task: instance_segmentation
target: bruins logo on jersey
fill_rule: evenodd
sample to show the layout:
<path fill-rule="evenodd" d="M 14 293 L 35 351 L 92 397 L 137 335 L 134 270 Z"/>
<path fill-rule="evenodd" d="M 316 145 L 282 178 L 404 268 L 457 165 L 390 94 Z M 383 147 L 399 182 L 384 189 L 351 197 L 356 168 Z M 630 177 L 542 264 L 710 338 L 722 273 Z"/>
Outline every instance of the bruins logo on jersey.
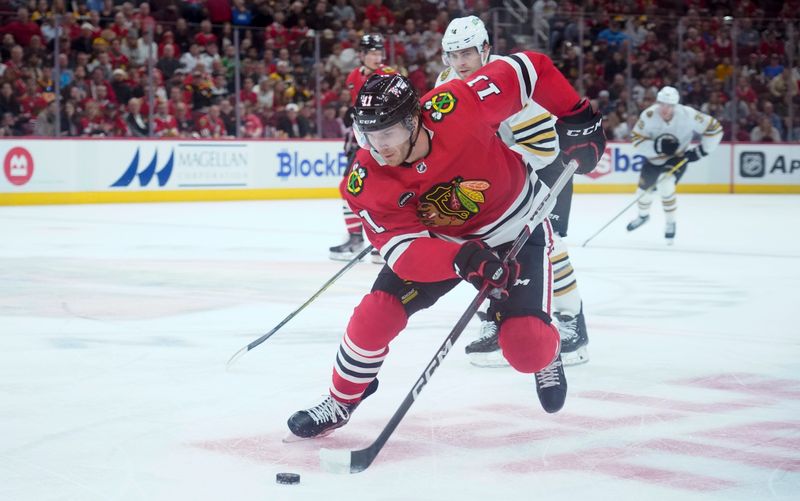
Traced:
<path fill-rule="evenodd" d="M 484 191 L 490 187 L 490 183 L 484 180 L 464 180 L 460 177 L 456 177 L 448 183 L 439 183 L 425 193 L 421 198 L 417 206 L 417 215 L 424 226 L 461 226 L 470 218 L 479 213 L 480 209 L 480 204 L 485 202 Z"/>
<path fill-rule="evenodd" d="M 363 191 L 365 180 L 367 176 L 367 170 L 357 162 L 355 162 L 348 176 L 347 185 L 347 191 L 355 196 L 359 195 Z"/>
<path fill-rule="evenodd" d="M 431 112 L 430 115 L 433 121 L 437 122 L 442 120 L 444 116 L 450 113 L 456 108 L 457 100 L 450 91 L 443 91 L 445 92 L 440 92 L 431 97 L 431 99 L 425 102 L 424 107 L 425 110 Z"/>

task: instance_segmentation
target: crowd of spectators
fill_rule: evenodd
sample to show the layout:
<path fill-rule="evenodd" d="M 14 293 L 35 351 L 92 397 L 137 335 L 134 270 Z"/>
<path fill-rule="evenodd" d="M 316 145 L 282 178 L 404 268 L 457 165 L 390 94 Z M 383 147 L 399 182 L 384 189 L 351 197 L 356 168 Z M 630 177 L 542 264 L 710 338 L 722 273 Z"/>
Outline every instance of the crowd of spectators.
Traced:
<path fill-rule="evenodd" d="M 570 1 L 538 0 L 529 3 L 535 22 L 514 27 L 499 8 L 502 2 L 487 0 L 169 0 L 153 2 L 106 0 L 0 0 L 0 135 L 54 136 L 59 123 L 61 136 L 119 136 L 156 137 L 336 138 L 344 136 L 343 117 L 350 103 L 344 79 L 358 64 L 358 40 L 363 33 L 382 33 L 387 39 L 387 59 L 422 92 L 429 90 L 442 69 L 441 36 L 451 18 L 479 14 L 493 33 L 494 52 L 501 54 L 534 47 L 548 52 L 565 75 L 603 110 L 609 139 L 626 140 L 639 113 L 654 101 L 657 88 L 668 83 L 680 88 L 684 102 L 716 117 L 725 125 L 725 140 L 776 141 L 800 138 L 799 73 L 800 1 L 647 0 L 625 1 L 602 0 Z M 60 107 L 55 100 L 57 87 L 60 91 Z M 237 58 L 239 91 L 236 96 Z"/>

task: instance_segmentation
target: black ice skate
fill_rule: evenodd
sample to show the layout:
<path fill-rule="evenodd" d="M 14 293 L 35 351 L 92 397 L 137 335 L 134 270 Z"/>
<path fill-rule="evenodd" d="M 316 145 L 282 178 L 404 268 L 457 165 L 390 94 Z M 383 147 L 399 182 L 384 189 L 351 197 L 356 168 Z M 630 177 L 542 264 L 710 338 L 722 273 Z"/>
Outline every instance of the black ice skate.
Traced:
<path fill-rule="evenodd" d="M 295 437 L 304 438 L 320 438 L 328 435 L 348 422 L 352 413 L 361 402 L 376 391 L 378 387 L 378 380 L 374 379 L 366 389 L 360 401 L 352 404 L 339 403 L 329 395 L 325 397 L 321 403 L 308 409 L 295 412 L 289 419 L 287 423 L 291 432 Z"/>
<path fill-rule="evenodd" d="M 627 224 L 627 231 L 633 231 L 641 226 L 649 220 L 649 215 L 645 215 L 643 216 L 639 215 L 639 216 Z"/>
<path fill-rule="evenodd" d="M 667 245 L 673 245 L 676 231 L 676 222 L 667 222 L 665 229 L 665 237 Z"/>
<path fill-rule="evenodd" d="M 563 406 L 566 398 L 567 388 L 567 383 L 562 364 L 561 355 L 559 355 L 556 360 L 540 372 L 535 373 L 536 386 L 538 398 L 544 410 L 548 413 L 557 413 Z"/>
<path fill-rule="evenodd" d="M 557 328 L 561 337 L 561 353 L 562 361 L 565 366 L 570 366 L 582 364 L 589 361 L 588 352 L 588 336 L 582 306 L 578 316 L 572 316 L 559 313 L 554 313 Z"/>
<path fill-rule="evenodd" d="M 350 233 L 346 242 L 340 245 L 331 247 L 329 248 L 330 254 L 330 259 L 334 260 L 347 261 L 351 260 L 359 252 L 364 248 L 364 240 L 362 235 L 358 233 Z"/>
<path fill-rule="evenodd" d="M 481 367 L 504 367 L 509 365 L 503 355 L 498 342 L 498 327 L 496 323 L 485 319 L 481 324 L 480 337 L 465 347 L 465 351 L 469 358 L 471 364 Z"/>

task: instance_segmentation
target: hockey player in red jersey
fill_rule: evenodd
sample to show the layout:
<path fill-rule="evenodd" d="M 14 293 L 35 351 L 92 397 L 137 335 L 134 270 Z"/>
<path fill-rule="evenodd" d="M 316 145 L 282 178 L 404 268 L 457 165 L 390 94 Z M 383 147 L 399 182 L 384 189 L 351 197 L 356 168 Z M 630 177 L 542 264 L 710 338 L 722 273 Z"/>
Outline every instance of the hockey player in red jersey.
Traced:
<path fill-rule="evenodd" d="M 353 70 L 346 79 L 346 85 L 351 95 L 351 107 L 355 104 L 356 96 L 368 78 L 374 74 L 394 74 L 395 70 L 382 63 L 384 56 L 384 44 L 383 37 L 378 34 L 368 34 L 361 37 L 359 55 L 362 62 L 361 66 Z M 334 260 L 342 260 L 349 261 L 364 247 L 364 241 L 362 231 L 362 225 L 359 217 L 353 214 L 345 202 L 343 206 L 343 212 L 345 223 L 348 233 L 348 240 L 344 243 L 330 248 L 330 258 Z M 350 129 L 346 134 L 344 148 L 348 158 L 348 165 L 351 165 L 356 152 L 359 147 Z M 346 124 L 349 128 L 352 123 L 351 110 L 345 116 Z M 373 262 L 383 263 L 377 251 L 373 251 Z"/>
<path fill-rule="evenodd" d="M 592 171 L 606 146 L 600 117 L 586 100 L 580 98 L 547 56 L 530 51 L 505 57 L 482 68 L 467 81 L 455 80 L 428 92 L 420 101 L 408 79 L 399 75 L 370 77 L 357 97 L 354 127 L 362 147 L 340 188 L 349 206 L 363 220 L 367 236 L 386 261 L 371 290 L 353 311 L 335 361 L 330 392 L 319 405 L 292 414 L 287 424 L 294 435 L 306 438 L 322 436 L 346 424 L 359 402 L 377 388 L 377 374 L 388 354 L 390 342 L 404 329 L 411 314 L 430 306 L 464 279 L 479 288 L 487 283 L 495 291 L 491 307 L 500 314 L 499 343 L 506 359 L 517 371 L 533 375 L 540 403 L 547 412 L 557 412 L 564 404 L 567 386 L 559 353 L 560 337 L 550 318 L 552 276 L 548 252 L 553 240 L 549 220 L 536 227 L 514 262 L 504 263 L 501 257 L 529 220 L 546 188 L 531 178 L 528 166 L 495 135 L 501 121 L 518 112 L 531 97 L 559 118 L 556 125 L 565 162 L 575 160 L 581 173 Z"/>

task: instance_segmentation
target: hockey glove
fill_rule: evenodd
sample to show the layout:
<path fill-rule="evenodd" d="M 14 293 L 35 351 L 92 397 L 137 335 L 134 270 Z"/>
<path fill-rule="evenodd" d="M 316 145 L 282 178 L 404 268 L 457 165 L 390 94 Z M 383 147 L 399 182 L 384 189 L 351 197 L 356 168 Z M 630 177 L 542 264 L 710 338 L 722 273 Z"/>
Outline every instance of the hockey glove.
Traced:
<path fill-rule="evenodd" d="M 502 301 L 508 298 L 509 294 L 508 289 L 513 286 L 519 273 L 519 264 L 513 260 L 506 263 L 482 242 L 472 240 L 462 245 L 454 260 L 454 267 L 457 274 L 479 290 L 484 284 L 488 284 L 491 290 L 490 295 L 495 299 Z"/>
<path fill-rule="evenodd" d="M 574 112 L 570 115 L 562 116 L 556 124 L 560 147 L 563 158 L 564 164 L 568 164 L 572 160 L 576 160 L 578 164 L 577 174 L 586 174 L 593 171 L 605 150 L 606 139 L 602 125 L 602 115 L 592 109 L 591 104 L 586 100 L 582 100 L 573 108 Z"/>
<path fill-rule="evenodd" d="M 656 138 L 655 145 L 655 149 L 656 153 L 667 155 L 673 155 L 677 150 L 679 146 L 679 143 L 675 137 L 671 135 L 663 135 Z"/>
<path fill-rule="evenodd" d="M 703 148 L 701 144 L 697 146 L 690 149 L 685 152 L 684 157 L 690 162 L 695 162 L 701 158 L 702 158 L 708 155 Z"/>
<path fill-rule="evenodd" d="M 354 109 L 353 107 L 349 107 L 342 118 L 342 121 L 345 127 L 351 127 L 353 123 L 353 117 Z"/>

